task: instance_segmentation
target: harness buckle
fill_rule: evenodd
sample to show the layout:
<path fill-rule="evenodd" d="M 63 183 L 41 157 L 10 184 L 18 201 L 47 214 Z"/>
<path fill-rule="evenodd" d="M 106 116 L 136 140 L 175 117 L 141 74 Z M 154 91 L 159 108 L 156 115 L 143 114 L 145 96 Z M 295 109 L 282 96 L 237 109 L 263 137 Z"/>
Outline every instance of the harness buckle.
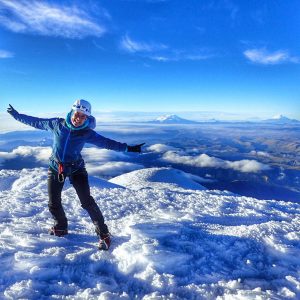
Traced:
<path fill-rule="evenodd" d="M 63 175 L 64 168 L 62 163 L 59 163 L 58 166 L 58 180 L 60 183 L 64 182 L 65 178 L 64 173 Z"/>

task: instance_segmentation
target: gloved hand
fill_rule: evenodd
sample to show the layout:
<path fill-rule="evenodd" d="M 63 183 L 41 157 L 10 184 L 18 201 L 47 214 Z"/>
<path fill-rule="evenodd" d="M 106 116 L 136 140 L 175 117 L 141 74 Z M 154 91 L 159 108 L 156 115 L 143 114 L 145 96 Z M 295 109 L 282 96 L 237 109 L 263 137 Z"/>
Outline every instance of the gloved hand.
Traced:
<path fill-rule="evenodd" d="M 141 147 L 146 143 L 144 143 L 140 144 L 131 146 L 127 146 L 127 152 L 136 152 L 141 153 Z"/>
<path fill-rule="evenodd" d="M 13 116 L 19 113 L 12 107 L 13 106 L 9 104 L 9 107 L 7 108 L 7 112 Z"/>

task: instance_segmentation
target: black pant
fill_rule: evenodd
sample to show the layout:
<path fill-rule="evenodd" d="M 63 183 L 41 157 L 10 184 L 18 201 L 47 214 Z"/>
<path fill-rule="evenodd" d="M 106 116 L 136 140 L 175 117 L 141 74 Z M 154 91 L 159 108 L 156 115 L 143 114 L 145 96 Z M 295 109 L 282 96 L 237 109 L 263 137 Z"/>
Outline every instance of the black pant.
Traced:
<path fill-rule="evenodd" d="M 106 224 L 104 223 L 104 219 L 102 214 L 99 208 L 94 199 L 90 194 L 90 189 L 88 181 L 88 175 L 86 170 L 87 169 L 83 168 L 78 170 L 70 175 L 70 182 L 74 187 L 81 203 L 81 205 L 88 213 L 96 228 L 96 232 L 99 236 L 102 233 L 108 233 L 108 229 Z M 64 181 L 59 183 L 58 177 L 58 173 L 50 167 L 48 173 L 48 188 L 49 202 L 48 204 L 50 213 L 51 213 L 55 221 L 54 225 L 56 229 L 68 229 L 68 223 L 61 201 L 62 203 L 61 195 L 64 184 Z"/>

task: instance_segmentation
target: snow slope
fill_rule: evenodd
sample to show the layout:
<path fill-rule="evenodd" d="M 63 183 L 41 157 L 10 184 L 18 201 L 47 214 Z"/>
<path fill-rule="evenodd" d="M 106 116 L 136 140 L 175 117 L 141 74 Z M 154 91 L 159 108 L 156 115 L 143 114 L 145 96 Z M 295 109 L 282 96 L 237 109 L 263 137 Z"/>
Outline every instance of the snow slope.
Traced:
<path fill-rule="evenodd" d="M 72 187 L 67 183 L 63 193 L 64 206 L 70 221 L 70 234 L 62 239 L 46 234 L 52 223 L 47 207 L 47 170 L 43 168 L 17 170 L 0 170 L 1 187 L 0 196 L 0 259 L 1 263 L 0 284 L 0 299 L 210 299 L 300 299 L 300 205 L 296 203 L 258 200 L 252 198 L 242 197 L 225 192 L 204 190 L 198 183 L 193 183 L 189 176 L 172 169 L 145 169 L 122 175 L 108 182 L 95 178 L 91 179 L 91 191 L 102 210 L 113 236 L 112 249 L 107 252 L 98 252 L 93 226 L 85 212 L 81 207 Z M 125 189 L 114 184 L 124 185 Z"/>
<path fill-rule="evenodd" d="M 191 174 L 188 174 L 180 170 L 171 168 L 148 168 L 146 169 L 138 170 L 118 176 L 108 181 L 131 189 L 138 190 L 143 188 L 164 189 L 169 189 L 173 190 L 184 189 L 201 190 L 206 189 L 194 180 L 202 181 L 206 180 L 202 178 Z"/>

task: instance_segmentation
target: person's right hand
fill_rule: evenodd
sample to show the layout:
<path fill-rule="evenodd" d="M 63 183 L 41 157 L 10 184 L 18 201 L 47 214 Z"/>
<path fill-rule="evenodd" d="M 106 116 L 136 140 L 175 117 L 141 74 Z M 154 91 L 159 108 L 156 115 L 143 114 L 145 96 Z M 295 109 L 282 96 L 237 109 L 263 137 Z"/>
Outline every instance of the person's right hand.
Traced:
<path fill-rule="evenodd" d="M 9 107 L 7 108 L 7 112 L 12 115 L 18 114 L 18 112 L 12 107 L 13 106 L 9 104 Z"/>

